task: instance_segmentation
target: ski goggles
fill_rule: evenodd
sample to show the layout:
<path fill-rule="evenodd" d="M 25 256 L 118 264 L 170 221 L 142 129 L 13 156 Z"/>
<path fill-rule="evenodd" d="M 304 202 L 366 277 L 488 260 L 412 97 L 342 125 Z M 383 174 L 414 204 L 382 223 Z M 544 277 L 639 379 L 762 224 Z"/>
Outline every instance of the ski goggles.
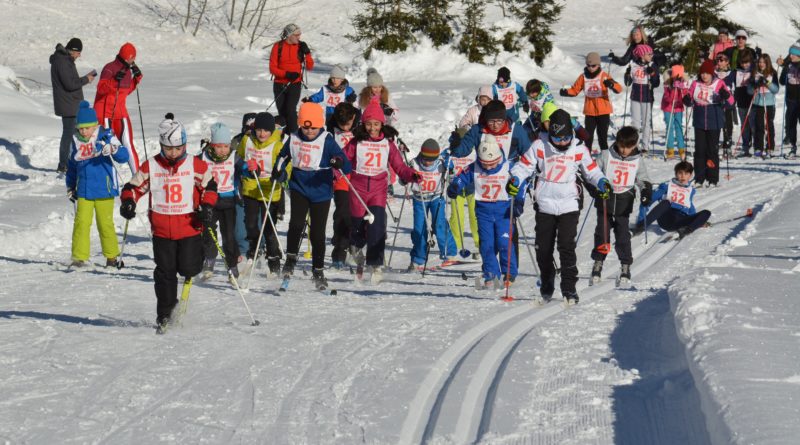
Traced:
<path fill-rule="evenodd" d="M 573 139 L 573 135 L 569 135 L 560 137 L 549 135 L 549 139 L 550 138 L 552 142 L 561 143 L 565 142 L 569 142 Z"/>

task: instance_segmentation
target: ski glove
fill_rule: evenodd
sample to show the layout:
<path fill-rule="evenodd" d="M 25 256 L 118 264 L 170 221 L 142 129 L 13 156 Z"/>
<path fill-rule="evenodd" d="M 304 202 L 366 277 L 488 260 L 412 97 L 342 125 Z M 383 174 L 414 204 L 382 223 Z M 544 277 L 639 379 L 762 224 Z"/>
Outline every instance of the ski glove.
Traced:
<path fill-rule="evenodd" d="M 624 82 L 626 86 L 630 86 L 632 83 L 632 78 L 630 72 L 631 71 L 626 71 L 625 75 L 624 76 Z"/>
<path fill-rule="evenodd" d="M 410 182 L 413 183 L 419 183 L 422 179 L 422 173 L 418 172 L 420 171 L 415 171 L 413 174 Z"/>
<path fill-rule="evenodd" d="M 644 182 L 644 186 L 641 190 L 641 205 L 645 206 L 649 206 L 652 201 L 652 192 L 653 194 L 652 184 L 648 182 Z"/>
<path fill-rule="evenodd" d="M 133 219 L 136 215 L 136 202 L 132 199 L 123 199 L 120 208 L 120 215 L 124 218 L 128 220 Z"/>
<path fill-rule="evenodd" d="M 256 178 L 260 176 L 261 171 L 260 167 L 255 159 L 251 159 L 247 161 L 247 168 L 250 173 Z"/>
<path fill-rule="evenodd" d="M 214 222 L 213 217 L 213 207 L 208 204 L 202 204 L 199 210 L 199 216 L 202 223 L 205 228 L 213 227 Z"/>
<path fill-rule="evenodd" d="M 682 101 L 684 105 L 684 106 L 688 107 L 692 106 L 692 100 L 690 96 L 688 95 L 687 95 L 683 97 Z"/>
<path fill-rule="evenodd" d="M 68 188 L 67 191 L 67 197 L 71 202 L 75 203 L 78 199 L 75 188 Z"/>
<path fill-rule="evenodd" d="M 522 108 L 525 113 L 529 113 L 530 111 L 530 106 L 528 102 L 529 101 L 525 101 L 522 106 Z"/>
<path fill-rule="evenodd" d="M 205 187 L 206 188 L 204 188 L 206 192 L 212 192 L 216 193 L 218 189 L 218 186 L 216 180 L 212 178 L 209 181 Z"/>
<path fill-rule="evenodd" d="M 462 136 L 460 132 L 458 130 L 454 130 L 451 134 L 450 139 L 450 148 L 451 150 L 460 145 L 462 140 Z"/>
<path fill-rule="evenodd" d="M 607 57 L 612 60 L 616 57 L 613 51 L 611 51 L 609 52 Z"/>
<path fill-rule="evenodd" d="M 614 80 L 608 78 L 604 80 L 603 83 L 608 89 L 613 89 L 613 88 L 615 84 Z"/>
<path fill-rule="evenodd" d="M 647 75 L 651 76 L 655 73 L 655 69 L 651 66 L 648 66 L 646 69 L 646 71 Z"/>
<path fill-rule="evenodd" d="M 346 102 L 353 103 L 357 100 L 357 96 L 355 92 L 353 92 L 348 95 L 345 97 Z"/>
<path fill-rule="evenodd" d="M 449 198 L 454 199 L 458 197 L 459 193 L 458 188 L 456 183 L 454 182 L 449 185 L 447 189 L 447 195 Z"/>
<path fill-rule="evenodd" d="M 310 49 L 307 44 L 306 42 L 301 41 L 299 44 L 299 49 L 301 54 L 303 55 L 307 55 L 311 53 Z"/>
<path fill-rule="evenodd" d="M 300 77 L 300 73 L 294 72 L 286 72 L 285 76 L 287 80 L 293 81 L 299 78 Z"/>
<path fill-rule="evenodd" d="M 385 104 L 381 104 L 382 109 L 385 116 L 388 117 L 392 115 L 394 111 L 389 105 Z"/>
<path fill-rule="evenodd" d="M 723 88 L 724 89 L 720 89 L 719 93 L 719 97 L 722 102 L 727 102 L 730 97 L 730 95 L 729 91 Z"/>
<path fill-rule="evenodd" d="M 126 70 L 124 69 L 122 69 L 115 74 L 115 80 L 119 81 L 118 82 L 122 81 L 126 74 Z"/>
<path fill-rule="evenodd" d="M 141 77 L 142 75 L 142 73 L 139 67 L 135 64 L 131 66 L 131 71 L 134 77 Z"/>
<path fill-rule="evenodd" d="M 569 96 L 567 88 L 561 88 L 559 91 L 559 95 L 563 97 L 569 97 Z"/>
<path fill-rule="evenodd" d="M 341 170 L 344 164 L 344 162 L 342 158 L 338 156 L 335 156 L 330 159 L 330 167 L 334 169 Z"/>
<path fill-rule="evenodd" d="M 305 97 L 301 99 L 301 102 L 306 103 L 312 100 L 308 97 Z"/>
<path fill-rule="evenodd" d="M 272 172 L 271 177 L 273 181 L 277 181 L 279 183 L 285 183 L 288 179 L 288 175 L 285 169 L 279 169 L 275 168 Z"/>
<path fill-rule="evenodd" d="M 514 200 L 513 205 L 513 214 L 514 218 L 519 218 L 524 212 L 524 201 L 520 200 Z"/>
<path fill-rule="evenodd" d="M 606 178 L 601 178 L 598 184 L 598 195 L 601 199 L 605 200 L 609 199 L 612 190 L 610 184 Z"/>
<path fill-rule="evenodd" d="M 515 197 L 519 193 L 520 189 L 520 182 L 518 178 L 512 176 L 508 181 L 506 185 L 506 191 L 510 196 Z"/>

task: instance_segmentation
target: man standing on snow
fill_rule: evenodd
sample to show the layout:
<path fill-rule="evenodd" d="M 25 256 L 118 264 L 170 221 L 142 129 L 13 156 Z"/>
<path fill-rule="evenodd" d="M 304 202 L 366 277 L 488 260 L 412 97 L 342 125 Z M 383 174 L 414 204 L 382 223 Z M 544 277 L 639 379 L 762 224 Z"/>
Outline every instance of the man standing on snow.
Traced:
<path fill-rule="evenodd" d="M 277 111 L 279 116 L 284 118 L 287 124 L 283 134 L 290 134 L 296 132 L 298 128 L 297 121 L 297 105 L 300 99 L 304 71 L 313 69 L 314 63 L 308 44 L 300 40 L 301 30 L 297 24 L 289 24 L 284 29 L 281 35 L 281 40 L 274 44 L 271 51 L 269 69 L 274 78 L 273 91 Z"/>
<path fill-rule="evenodd" d="M 103 127 L 112 129 L 114 133 L 124 146 L 128 147 L 130 156 L 128 162 L 132 172 L 136 173 L 140 164 L 138 155 L 134 147 L 132 131 L 132 127 L 126 105 L 127 96 L 133 92 L 142 80 L 142 74 L 139 68 L 135 63 L 136 49 L 132 43 L 124 43 L 121 48 L 115 60 L 105 65 L 101 73 L 94 104 L 94 108 Z"/>
<path fill-rule="evenodd" d="M 62 118 L 62 134 L 60 142 L 58 170 L 59 173 L 66 173 L 73 135 L 76 127 L 76 118 L 80 103 L 84 98 L 82 90 L 83 86 L 92 82 L 96 75 L 95 70 L 80 78 L 74 62 L 80 57 L 82 50 L 82 41 L 77 38 L 73 38 L 68 41 L 66 47 L 59 43 L 49 60 L 51 67 L 51 82 L 53 90 L 54 113 Z"/>

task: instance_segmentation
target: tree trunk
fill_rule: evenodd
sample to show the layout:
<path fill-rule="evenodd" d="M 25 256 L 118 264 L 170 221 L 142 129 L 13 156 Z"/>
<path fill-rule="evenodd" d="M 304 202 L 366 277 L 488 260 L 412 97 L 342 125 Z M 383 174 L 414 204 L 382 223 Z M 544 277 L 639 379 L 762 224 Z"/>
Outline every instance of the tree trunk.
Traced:
<path fill-rule="evenodd" d="M 243 28 L 245 18 L 247 13 L 247 9 L 249 5 L 250 0 L 245 0 L 245 4 L 243 9 L 241 13 L 240 23 L 238 29 L 238 31 L 240 34 Z"/>
<path fill-rule="evenodd" d="M 236 0 L 232 0 L 231 5 L 232 3 L 229 21 L 229 26 L 234 26 L 232 25 L 233 21 L 235 12 L 235 8 Z"/>
<path fill-rule="evenodd" d="M 183 27 L 185 32 L 187 27 L 188 29 L 188 24 L 190 19 L 191 13 L 191 6 L 192 0 L 188 0 L 187 5 L 187 12 L 185 22 Z"/>
<path fill-rule="evenodd" d="M 193 32 L 193 36 L 196 36 L 197 33 L 205 11 L 207 6 L 208 0 L 204 0 L 199 17 L 198 17 L 195 28 Z"/>
<path fill-rule="evenodd" d="M 261 21 L 266 4 L 266 0 L 262 0 L 260 5 L 260 9 L 258 13 L 258 18 L 254 27 L 253 26 L 249 47 L 252 48 L 252 44 L 254 43 L 256 37 L 256 33 Z"/>

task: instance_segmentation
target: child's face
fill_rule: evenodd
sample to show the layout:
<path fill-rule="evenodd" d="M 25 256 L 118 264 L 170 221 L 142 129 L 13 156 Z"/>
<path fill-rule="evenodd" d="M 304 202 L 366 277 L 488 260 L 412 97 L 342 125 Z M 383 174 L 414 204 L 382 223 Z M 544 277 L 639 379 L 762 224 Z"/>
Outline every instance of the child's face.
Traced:
<path fill-rule="evenodd" d="M 364 124 L 365 128 L 370 137 L 374 138 L 378 138 L 381 132 L 382 124 L 380 121 L 369 119 Z"/>
<path fill-rule="evenodd" d="M 431 159 L 423 157 L 421 157 L 421 164 L 425 167 L 431 167 L 435 163 L 435 159 Z"/>
<path fill-rule="evenodd" d="M 255 129 L 255 135 L 257 139 L 261 142 L 265 142 L 266 141 L 271 137 L 272 133 L 273 132 L 267 131 L 269 130 L 258 128 L 260 129 Z"/>
<path fill-rule="evenodd" d="M 763 59 L 759 59 L 758 63 L 758 67 L 759 71 L 762 71 L 766 69 L 766 61 Z"/>
<path fill-rule="evenodd" d="M 587 64 L 586 66 L 589 71 L 589 72 L 593 73 L 598 71 L 600 67 L 599 65 L 591 65 Z"/>
<path fill-rule="evenodd" d="M 320 133 L 321 129 L 317 127 L 301 127 L 301 131 L 304 136 L 309 139 L 313 139 L 317 137 Z"/>
<path fill-rule="evenodd" d="M 644 39 L 643 38 L 641 31 L 637 28 L 635 29 L 634 29 L 631 35 L 633 39 L 634 42 L 640 42 Z"/>
<path fill-rule="evenodd" d="M 380 96 L 382 92 L 383 87 L 381 86 L 373 86 L 369 88 L 372 95 L 373 96 Z"/>
<path fill-rule="evenodd" d="M 626 157 L 631 156 L 636 147 L 635 145 L 627 147 L 625 147 L 618 145 L 617 148 L 618 153 L 623 157 Z"/>
<path fill-rule="evenodd" d="M 741 65 L 741 69 L 745 71 L 749 71 L 751 67 L 751 62 L 743 62 Z"/>
<path fill-rule="evenodd" d="M 724 71 L 729 69 L 729 60 L 726 58 L 718 58 L 717 61 L 717 69 L 721 71 Z"/>
<path fill-rule="evenodd" d="M 800 56 L 792 54 L 789 57 L 789 58 L 792 63 L 797 63 L 799 60 L 800 62 Z"/>
<path fill-rule="evenodd" d="M 642 56 L 642 60 L 647 63 L 653 60 L 653 54 L 651 53 L 647 53 L 643 55 Z"/>
<path fill-rule="evenodd" d="M 337 88 L 342 84 L 343 80 L 344 79 L 332 77 L 330 79 L 331 85 L 335 88 Z"/>
<path fill-rule="evenodd" d="M 487 96 L 479 96 L 479 103 L 481 107 L 485 107 L 491 100 L 491 98 Z"/>
<path fill-rule="evenodd" d="M 230 144 L 224 143 L 218 143 L 216 144 L 211 144 L 211 147 L 214 153 L 217 158 L 227 158 L 231 151 Z"/>
<path fill-rule="evenodd" d="M 678 182 L 684 185 L 687 185 L 691 179 L 692 175 L 691 173 L 684 171 L 680 171 L 676 172 L 676 178 Z"/>
<path fill-rule="evenodd" d="M 708 73 L 701 73 L 701 79 L 704 83 L 709 84 L 711 83 L 712 79 L 712 75 Z"/>
<path fill-rule="evenodd" d="M 339 125 L 340 130 L 344 131 L 345 132 L 350 131 L 352 128 L 355 117 L 353 117 L 348 121 L 344 123 Z"/>
<path fill-rule="evenodd" d="M 99 126 L 95 125 L 94 126 L 84 127 L 78 129 L 79 134 L 80 134 L 83 139 L 87 139 L 91 137 Z"/>
<path fill-rule="evenodd" d="M 186 148 L 186 143 L 180 146 L 172 147 L 162 145 L 161 148 L 163 153 L 167 160 L 172 161 L 176 160 L 181 157 L 184 153 Z"/>
<path fill-rule="evenodd" d="M 501 130 L 505 122 L 505 120 L 501 119 L 491 119 L 487 121 L 486 120 L 487 127 L 493 132 L 497 132 Z"/>

